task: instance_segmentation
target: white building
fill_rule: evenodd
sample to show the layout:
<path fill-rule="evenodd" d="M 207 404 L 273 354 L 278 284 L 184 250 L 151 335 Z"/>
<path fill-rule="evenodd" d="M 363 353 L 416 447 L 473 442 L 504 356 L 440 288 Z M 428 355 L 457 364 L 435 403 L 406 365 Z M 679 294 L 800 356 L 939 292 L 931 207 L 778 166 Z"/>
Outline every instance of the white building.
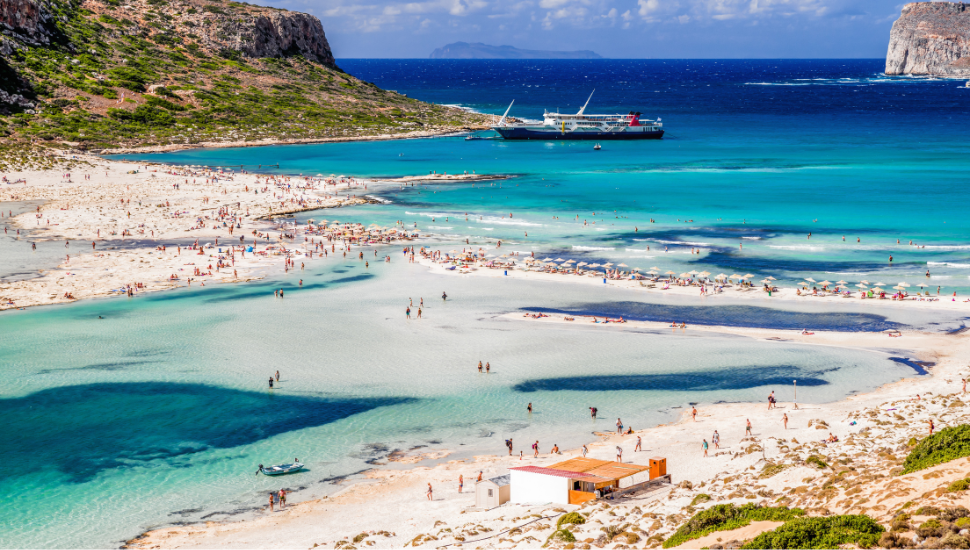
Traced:
<path fill-rule="evenodd" d="M 571 478 L 582 477 L 575 472 L 534 466 L 510 468 L 511 490 L 510 501 L 514 503 L 546 503 L 569 504 L 569 491 L 572 485 Z"/>

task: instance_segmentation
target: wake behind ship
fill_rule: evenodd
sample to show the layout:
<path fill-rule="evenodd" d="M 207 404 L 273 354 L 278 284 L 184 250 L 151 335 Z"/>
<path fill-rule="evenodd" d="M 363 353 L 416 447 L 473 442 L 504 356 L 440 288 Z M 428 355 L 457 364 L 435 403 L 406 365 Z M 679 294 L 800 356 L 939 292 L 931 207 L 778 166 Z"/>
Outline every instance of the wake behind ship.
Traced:
<path fill-rule="evenodd" d="M 506 121 L 514 100 L 496 126 L 491 127 L 504 139 L 519 140 L 619 140 L 642 139 L 661 139 L 664 133 L 660 119 L 654 120 L 640 119 L 641 113 L 632 111 L 627 114 L 597 115 L 584 113 L 593 94 L 576 114 L 544 113 L 544 119 L 541 124 L 511 123 Z"/>

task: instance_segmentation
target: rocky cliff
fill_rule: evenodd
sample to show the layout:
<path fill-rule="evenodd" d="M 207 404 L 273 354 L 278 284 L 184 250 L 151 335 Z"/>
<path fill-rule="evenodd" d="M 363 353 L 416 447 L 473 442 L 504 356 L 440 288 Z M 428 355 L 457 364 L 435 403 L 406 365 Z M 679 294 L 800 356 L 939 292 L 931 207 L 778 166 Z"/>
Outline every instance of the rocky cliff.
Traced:
<path fill-rule="evenodd" d="M 961 76 L 970 74 L 970 4 L 949 2 L 917 2 L 904 5 L 900 17 L 892 27 L 886 62 L 886 74 L 921 74 Z"/>
<path fill-rule="evenodd" d="M 33 143 L 60 142 L 87 149 L 151 146 L 179 146 L 213 142 L 321 140 L 406 133 L 417 130 L 436 132 L 483 124 L 486 117 L 457 109 L 422 103 L 355 78 L 337 68 L 320 20 L 311 15 L 229 0 L 0 0 L 0 146 L 17 137 Z"/>

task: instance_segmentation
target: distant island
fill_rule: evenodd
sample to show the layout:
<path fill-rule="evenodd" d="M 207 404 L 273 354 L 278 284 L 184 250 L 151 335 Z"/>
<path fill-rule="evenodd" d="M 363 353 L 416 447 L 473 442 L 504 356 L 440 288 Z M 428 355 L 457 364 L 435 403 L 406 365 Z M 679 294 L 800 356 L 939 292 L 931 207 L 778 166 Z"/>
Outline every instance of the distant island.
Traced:
<path fill-rule="evenodd" d="M 430 55 L 430 59 L 602 59 L 601 55 L 589 50 L 569 51 L 525 50 L 506 45 L 500 46 L 489 45 L 482 43 L 476 43 L 456 42 L 434 50 Z"/>

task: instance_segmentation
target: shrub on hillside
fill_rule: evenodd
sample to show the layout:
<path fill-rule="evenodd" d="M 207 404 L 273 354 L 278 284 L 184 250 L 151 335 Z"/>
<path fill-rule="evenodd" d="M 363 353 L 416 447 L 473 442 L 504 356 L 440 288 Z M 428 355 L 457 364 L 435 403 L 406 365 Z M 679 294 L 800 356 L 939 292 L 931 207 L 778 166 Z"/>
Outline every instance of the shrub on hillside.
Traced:
<path fill-rule="evenodd" d="M 723 504 L 714 506 L 696 514 L 663 543 L 663 548 L 670 548 L 714 532 L 734 529 L 748 525 L 752 521 L 784 521 L 802 516 L 806 513 L 800 509 L 790 509 L 786 507 L 760 507 L 753 504 L 738 506 L 731 504 Z"/>
<path fill-rule="evenodd" d="M 844 515 L 840 516 L 801 518 L 792 519 L 776 529 L 759 535 L 741 548 L 748 549 L 824 549 L 837 548 L 842 545 L 853 544 L 865 549 L 878 544 L 884 528 L 871 518 L 864 515 Z"/>
<path fill-rule="evenodd" d="M 936 434 L 929 436 L 918 442 L 904 461 L 902 474 L 914 472 L 966 456 L 970 456 L 970 425 L 961 425 L 953 427 L 945 428 Z"/>

